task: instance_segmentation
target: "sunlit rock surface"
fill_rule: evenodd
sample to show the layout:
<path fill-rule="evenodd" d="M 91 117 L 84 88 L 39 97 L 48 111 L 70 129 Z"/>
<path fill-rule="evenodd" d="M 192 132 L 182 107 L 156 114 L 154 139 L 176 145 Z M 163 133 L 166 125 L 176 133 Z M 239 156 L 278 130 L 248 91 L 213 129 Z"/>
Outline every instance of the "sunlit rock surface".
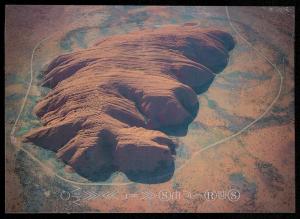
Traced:
<path fill-rule="evenodd" d="M 167 135 L 172 131 L 180 129 L 187 130 L 187 126 L 195 117 L 199 108 L 197 95 L 206 91 L 212 82 L 215 75 L 223 70 L 227 64 L 229 56 L 228 52 L 234 47 L 233 38 L 226 32 L 189 26 L 168 26 L 155 30 L 146 30 L 133 32 L 129 34 L 110 37 L 87 49 L 64 55 L 59 56 L 50 63 L 43 75 L 41 85 L 54 89 L 35 106 L 34 112 L 41 120 L 44 126 L 28 132 L 24 139 L 42 147 L 56 152 L 58 157 L 73 168 L 79 174 L 91 180 L 105 180 L 115 171 L 122 171 L 131 179 L 137 181 L 154 178 L 151 182 L 158 182 L 167 180 L 172 176 L 174 168 L 175 145 Z"/>

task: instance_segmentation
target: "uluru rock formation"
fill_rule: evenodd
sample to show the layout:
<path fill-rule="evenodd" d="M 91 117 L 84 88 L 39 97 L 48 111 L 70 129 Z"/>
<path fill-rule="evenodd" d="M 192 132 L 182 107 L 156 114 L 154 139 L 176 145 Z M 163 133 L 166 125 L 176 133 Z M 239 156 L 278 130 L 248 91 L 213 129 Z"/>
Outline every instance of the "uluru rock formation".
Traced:
<path fill-rule="evenodd" d="M 53 89 L 34 107 L 34 112 L 41 120 L 43 127 L 32 130 L 24 136 L 24 140 L 56 152 L 58 157 L 73 168 L 77 173 L 91 180 L 105 180 L 116 170 L 124 172 L 130 179 L 140 181 L 139 174 L 150 179 L 153 174 L 158 172 L 166 177 L 160 180 L 166 180 L 171 177 L 174 166 L 175 145 L 164 130 L 176 127 L 186 127 L 195 117 L 199 107 L 197 95 L 207 90 L 215 75 L 223 70 L 227 64 L 230 50 L 234 48 L 234 39 L 226 32 L 184 25 L 186 26 L 166 26 L 159 29 L 138 31 L 127 34 L 109 37 L 90 48 L 57 57 L 48 65 L 40 84 Z"/>

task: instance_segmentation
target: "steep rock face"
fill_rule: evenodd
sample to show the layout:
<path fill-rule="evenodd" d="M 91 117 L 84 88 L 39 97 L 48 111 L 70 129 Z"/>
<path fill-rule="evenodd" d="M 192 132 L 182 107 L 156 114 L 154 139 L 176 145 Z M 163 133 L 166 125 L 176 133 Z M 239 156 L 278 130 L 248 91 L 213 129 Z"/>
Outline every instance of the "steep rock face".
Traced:
<path fill-rule="evenodd" d="M 43 75 L 41 85 L 54 89 L 35 106 L 34 112 L 41 119 L 43 126 L 33 130 L 24 136 L 25 141 L 30 141 L 37 145 L 56 152 L 59 158 L 71 166 L 81 175 L 92 180 L 106 179 L 113 171 L 118 170 L 124 172 L 130 178 L 139 181 L 139 174 L 147 178 L 157 173 L 166 177 L 160 180 L 165 180 L 171 177 L 174 164 L 175 145 L 164 130 L 171 128 L 186 127 L 195 117 L 199 107 L 197 95 L 207 90 L 215 75 L 224 69 L 228 62 L 229 52 L 234 46 L 233 38 L 226 32 L 215 30 L 201 29 L 191 26 L 167 26 L 160 29 L 133 32 L 129 34 L 110 37 L 85 50 L 59 56 L 51 62 Z"/>

